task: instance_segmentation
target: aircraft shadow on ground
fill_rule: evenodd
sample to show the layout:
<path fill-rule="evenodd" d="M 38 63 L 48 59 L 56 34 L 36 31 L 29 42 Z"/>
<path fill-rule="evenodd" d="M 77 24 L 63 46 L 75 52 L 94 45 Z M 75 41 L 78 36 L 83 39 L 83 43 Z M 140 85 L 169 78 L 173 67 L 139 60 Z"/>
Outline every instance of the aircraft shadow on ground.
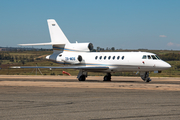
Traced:
<path fill-rule="evenodd" d="M 112 81 L 114 80 L 109 81 L 97 80 L 85 80 L 88 82 L 99 82 L 103 83 L 101 82 L 109 83 L 107 82 L 112 83 L 138 83 L 143 81 L 123 81 L 125 80 L 121 81 Z"/>

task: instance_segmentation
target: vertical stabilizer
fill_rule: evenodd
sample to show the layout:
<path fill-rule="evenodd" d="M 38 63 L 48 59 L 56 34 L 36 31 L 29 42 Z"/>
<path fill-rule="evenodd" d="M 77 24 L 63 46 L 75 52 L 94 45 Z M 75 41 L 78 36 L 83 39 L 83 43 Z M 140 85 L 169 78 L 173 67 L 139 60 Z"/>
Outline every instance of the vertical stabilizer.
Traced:
<path fill-rule="evenodd" d="M 54 19 L 49 19 L 47 20 L 50 34 L 51 42 L 51 43 L 58 44 L 69 44 L 70 43 L 66 37 L 63 32 L 58 25 Z"/>

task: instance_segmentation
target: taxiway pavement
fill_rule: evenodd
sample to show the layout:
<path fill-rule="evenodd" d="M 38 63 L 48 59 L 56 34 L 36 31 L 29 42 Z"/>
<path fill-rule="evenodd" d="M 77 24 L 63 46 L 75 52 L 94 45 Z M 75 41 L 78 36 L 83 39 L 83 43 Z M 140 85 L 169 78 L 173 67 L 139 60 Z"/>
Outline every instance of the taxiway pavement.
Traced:
<path fill-rule="evenodd" d="M 88 77 L 87 81 L 83 82 L 77 81 L 76 77 L 72 76 L 12 76 L 0 75 L 0 117 L 2 120 L 15 119 L 19 120 L 23 119 L 40 120 L 47 120 L 51 119 L 56 120 L 102 120 L 107 119 L 111 120 L 126 119 L 135 119 L 139 120 L 150 119 L 158 119 L 167 120 L 172 119 L 176 120 L 180 119 L 180 78 L 152 78 L 153 81 L 149 83 L 144 83 L 140 78 L 136 77 L 112 77 L 112 82 L 103 82 L 102 79 L 103 77 L 96 76 L 92 77 Z"/>

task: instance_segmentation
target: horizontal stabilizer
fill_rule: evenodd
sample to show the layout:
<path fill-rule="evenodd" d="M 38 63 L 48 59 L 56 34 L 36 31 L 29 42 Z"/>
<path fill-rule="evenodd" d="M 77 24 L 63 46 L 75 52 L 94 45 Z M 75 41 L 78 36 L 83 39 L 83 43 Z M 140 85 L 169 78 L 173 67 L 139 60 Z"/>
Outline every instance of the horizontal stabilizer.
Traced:
<path fill-rule="evenodd" d="M 35 46 L 48 45 L 63 45 L 65 44 L 55 43 L 33 43 L 31 44 L 19 44 L 17 45 L 24 46 Z"/>

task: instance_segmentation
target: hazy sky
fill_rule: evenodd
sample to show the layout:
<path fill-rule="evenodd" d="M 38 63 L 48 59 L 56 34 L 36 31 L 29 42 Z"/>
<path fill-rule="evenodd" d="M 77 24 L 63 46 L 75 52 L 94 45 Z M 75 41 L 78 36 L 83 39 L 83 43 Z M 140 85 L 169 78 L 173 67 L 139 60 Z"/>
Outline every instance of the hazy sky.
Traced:
<path fill-rule="evenodd" d="M 0 46 L 5 47 L 14 47 L 19 46 L 16 44 L 25 43 L 33 43 L 50 42 L 50 38 L 47 23 L 47 19 L 55 19 L 71 43 L 72 42 L 92 42 L 95 48 L 98 46 L 103 48 L 110 47 L 108 48 L 114 47 L 117 49 L 137 49 L 141 48 L 148 49 L 167 49 L 180 50 L 180 0 L 0 0 L 0 39 L 1 43 Z"/>

